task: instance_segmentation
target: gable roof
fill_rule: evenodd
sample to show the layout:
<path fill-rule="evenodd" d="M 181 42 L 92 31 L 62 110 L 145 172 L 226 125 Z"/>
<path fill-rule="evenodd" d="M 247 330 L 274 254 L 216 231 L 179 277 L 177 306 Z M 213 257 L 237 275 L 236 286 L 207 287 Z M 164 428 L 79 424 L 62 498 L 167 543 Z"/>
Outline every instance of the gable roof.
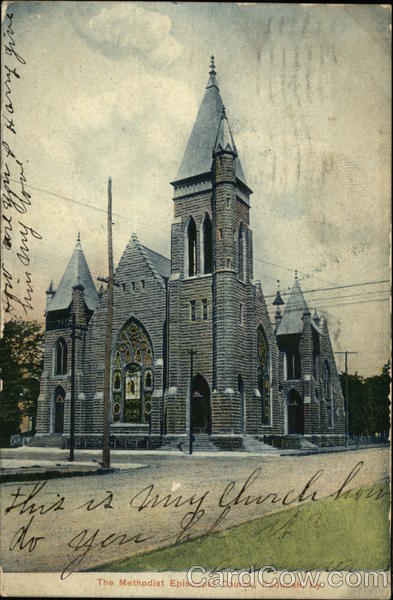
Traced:
<path fill-rule="evenodd" d="M 115 278 L 120 275 L 125 267 L 129 275 L 129 268 L 134 264 L 135 258 L 135 250 L 140 255 L 155 279 L 157 280 L 161 287 L 165 288 L 165 282 L 164 280 L 169 278 L 171 273 L 171 260 L 141 244 L 135 232 L 131 236 L 127 245 L 122 254 L 115 270 Z"/>
<path fill-rule="evenodd" d="M 79 235 L 78 240 L 59 285 L 47 307 L 47 311 L 62 310 L 66 310 L 70 305 L 72 301 L 72 287 L 81 283 L 84 287 L 84 299 L 88 309 L 94 311 L 98 305 L 99 301 L 98 295 L 86 260 L 81 245 Z"/>
<path fill-rule="evenodd" d="M 169 278 L 171 274 L 171 260 L 164 256 L 152 250 L 141 244 L 140 245 L 144 251 L 148 259 L 152 264 L 156 271 L 165 278 Z"/>
<path fill-rule="evenodd" d="M 214 68 L 212 68 L 204 97 L 201 104 L 190 136 L 185 151 L 179 170 L 176 177 L 177 181 L 210 172 L 212 164 L 212 154 L 216 141 L 219 130 L 223 108 L 223 104 L 218 85 Z M 234 160 L 236 176 L 240 180 L 247 186 L 246 180 L 238 154 Z M 236 148 L 231 134 L 234 151 Z"/>

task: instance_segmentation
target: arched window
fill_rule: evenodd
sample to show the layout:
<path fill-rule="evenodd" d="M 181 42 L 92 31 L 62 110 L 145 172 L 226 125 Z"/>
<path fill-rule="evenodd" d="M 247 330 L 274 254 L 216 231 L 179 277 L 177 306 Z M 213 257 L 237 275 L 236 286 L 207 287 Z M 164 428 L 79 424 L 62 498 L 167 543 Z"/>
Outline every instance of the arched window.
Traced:
<path fill-rule="evenodd" d="M 331 427 L 333 426 L 333 398 L 331 380 L 331 375 L 329 366 L 328 361 L 325 361 L 323 367 L 323 375 L 322 373 L 323 381 L 323 391 L 327 409 L 328 417 L 328 426 Z"/>
<path fill-rule="evenodd" d="M 297 380 L 301 378 L 301 361 L 300 354 L 298 349 L 293 349 L 295 350 L 290 350 L 286 352 L 286 367 L 287 371 L 286 375 L 288 380 Z"/>
<path fill-rule="evenodd" d="M 270 352 L 268 342 L 262 326 L 260 326 L 257 331 L 257 347 L 258 369 L 258 387 L 261 397 L 262 419 L 262 424 L 266 425 L 270 424 L 271 418 L 270 395 Z"/>
<path fill-rule="evenodd" d="M 212 273 L 213 269 L 213 261 L 212 238 L 212 223 L 210 218 L 208 214 L 206 213 L 203 223 L 202 229 L 203 239 L 203 273 L 206 274 Z"/>
<path fill-rule="evenodd" d="M 191 216 L 187 229 L 187 259 L 188 257 L 187 272 L 188 276 L 191 277 L 196 275 L 196 258 L 197 236 L 197 231 L 194 219 Z"/>
<path fill-rule="evenodd" d="M 246 269 L 245 270 L 246 263 L 246 252 L 245 233 L 244 228 L 242 223 L 239 228 L 238 239 L 238 276 L 243 282 L 247 276 L 245 275 Z"/>
<path fill-rule="evenodd" d="M 144 423 L 149 422 L 151 409 L 151 397 L 153 389 L 153 354 L 151 342 L 144 327 L 133 319 L 125 325 L 119 336 L 113 359 L 112 392 L 112 415 L 113 421 Z"/>
<path fill-rule="evenodd" d="M 330 397 L 330 370 L 329 365 L 327 361 L 324 362 L 323 371 L 323 385 L 325 398 Z"/>
<path fill-rule="evenodd" d="M 67 345 L 64 339 L 60 338 L 56 343 L 55 354 L 55 375 L 62 375 L 67 373 Z"/>

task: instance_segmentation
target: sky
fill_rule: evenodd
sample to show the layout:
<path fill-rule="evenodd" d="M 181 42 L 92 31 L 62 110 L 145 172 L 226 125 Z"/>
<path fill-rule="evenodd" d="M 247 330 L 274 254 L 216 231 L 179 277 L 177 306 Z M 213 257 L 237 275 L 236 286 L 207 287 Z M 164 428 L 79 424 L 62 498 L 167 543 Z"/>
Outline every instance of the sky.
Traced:
<path fill-rule="evenodd" d="M 31 196 L 22 216 L 14 206 L 2 207 L 2 215 L 12 219 L 11 248 L 4 246 L 7 222 L 2 218 L 3 291 L 12 274 L 13 293 L 21 298 L 28 285 L 33 289 L 27 315 L 14 301 L 14 314 L 44 322 L 45 292 L 51 280 L 58 286 L 79 234 L 94 279 L 107 274 L 106 239 L 107 179 L 112 176 L 114 257 L 116 264 L 133 231 L 142 243 L 169 257 L 173 207 L 171 182 L 175 177 L 207 83 L 211 53 L 215 56 L 217 77 L 247 181 L 253 191 L 251 216 L 254 244 L 254 278 L 260 280 L 270 308 L 278 279 L 283 293 L 292 287 L 296 268 L 303 291 L 389 279 L 390 247 L 391 115 L 390 8 L 373 5 L 343 6 L 235 3 L 97 2 L 15 2 L 2 9 L 13 17 L 3 16 L 3 63 L 19 75 L 2 71 L 9 80 L 10 93 L 3 87 L 2 137 L 15 157 L 8 155 L 12 190 L 22 192 L 18 159 L 23 164 L 24 188 Z M 379 372 L 390 355 L 390 318 L 389 283 L 305 294 L 309 305 L 327 317 L 334 350 L 359 352 L 349 357 L 349 370 L 367 376 Z M 28 250 L 28 266 L 19 257 L 24 231 Z M 13 119 L 15 133 L 6 127 L 5 117 Z M 13 115 L 3 107 L 11 97 Z M 337 356 L 338 369 L 343 369 L 342 355 Z"/>

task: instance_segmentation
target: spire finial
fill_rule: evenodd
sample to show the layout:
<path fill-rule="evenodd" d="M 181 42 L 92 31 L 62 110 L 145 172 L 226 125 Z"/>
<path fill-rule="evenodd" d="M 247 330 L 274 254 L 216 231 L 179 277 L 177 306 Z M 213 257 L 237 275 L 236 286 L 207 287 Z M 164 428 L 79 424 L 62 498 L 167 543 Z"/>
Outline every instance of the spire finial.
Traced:
<path fill-rule="evenodd" d="M 296 268 L 295 270 L 295 283 L 299 282 L 298 281 L 298 272 Z"/>
<path fill-rule="evenodd" d="M 215 68 L 215 59 L 214 55 L 211 55 L 210 65 L 210 69 L 209 73 L 211 74 L 216 73 Z"/>
<path fill-rule="evenodd" d="M 77 237 L 77 242 L 80 242 L 80 232 L 78 232 Z"/>

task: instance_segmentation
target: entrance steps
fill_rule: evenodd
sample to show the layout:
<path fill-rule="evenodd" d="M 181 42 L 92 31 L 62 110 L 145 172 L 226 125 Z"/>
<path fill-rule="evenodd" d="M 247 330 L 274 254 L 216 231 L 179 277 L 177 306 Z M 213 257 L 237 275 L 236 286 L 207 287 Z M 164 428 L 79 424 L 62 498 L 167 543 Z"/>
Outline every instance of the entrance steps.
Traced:
<path fill-rule="evenodd" d="M 50 434 L 38 436 L 34 436 L 30 441 L 28 445 L 31 447 L 59 448 L 63 448 L 63 443 L 62 434 L 56 434 L 52 433 L 54 434 Z"/>
<path fill-rule="evenodd" d="M 209 434 L 202 433 L 198 434 L 194 434 L 193 451 L 214 452 L 220 452 L 219 448 L 211 441 Z M 188 444 L 184 450 L 188 451 Z"/>
<path fill-rule="evenodd" d="M 243 437 L 243 450 L 247 452 L 259 453 L 276 455 L 279 454 L 279 451 L 271 445 L 267 444 L 257 436 L 249 434 L 245 434 Z"/>

